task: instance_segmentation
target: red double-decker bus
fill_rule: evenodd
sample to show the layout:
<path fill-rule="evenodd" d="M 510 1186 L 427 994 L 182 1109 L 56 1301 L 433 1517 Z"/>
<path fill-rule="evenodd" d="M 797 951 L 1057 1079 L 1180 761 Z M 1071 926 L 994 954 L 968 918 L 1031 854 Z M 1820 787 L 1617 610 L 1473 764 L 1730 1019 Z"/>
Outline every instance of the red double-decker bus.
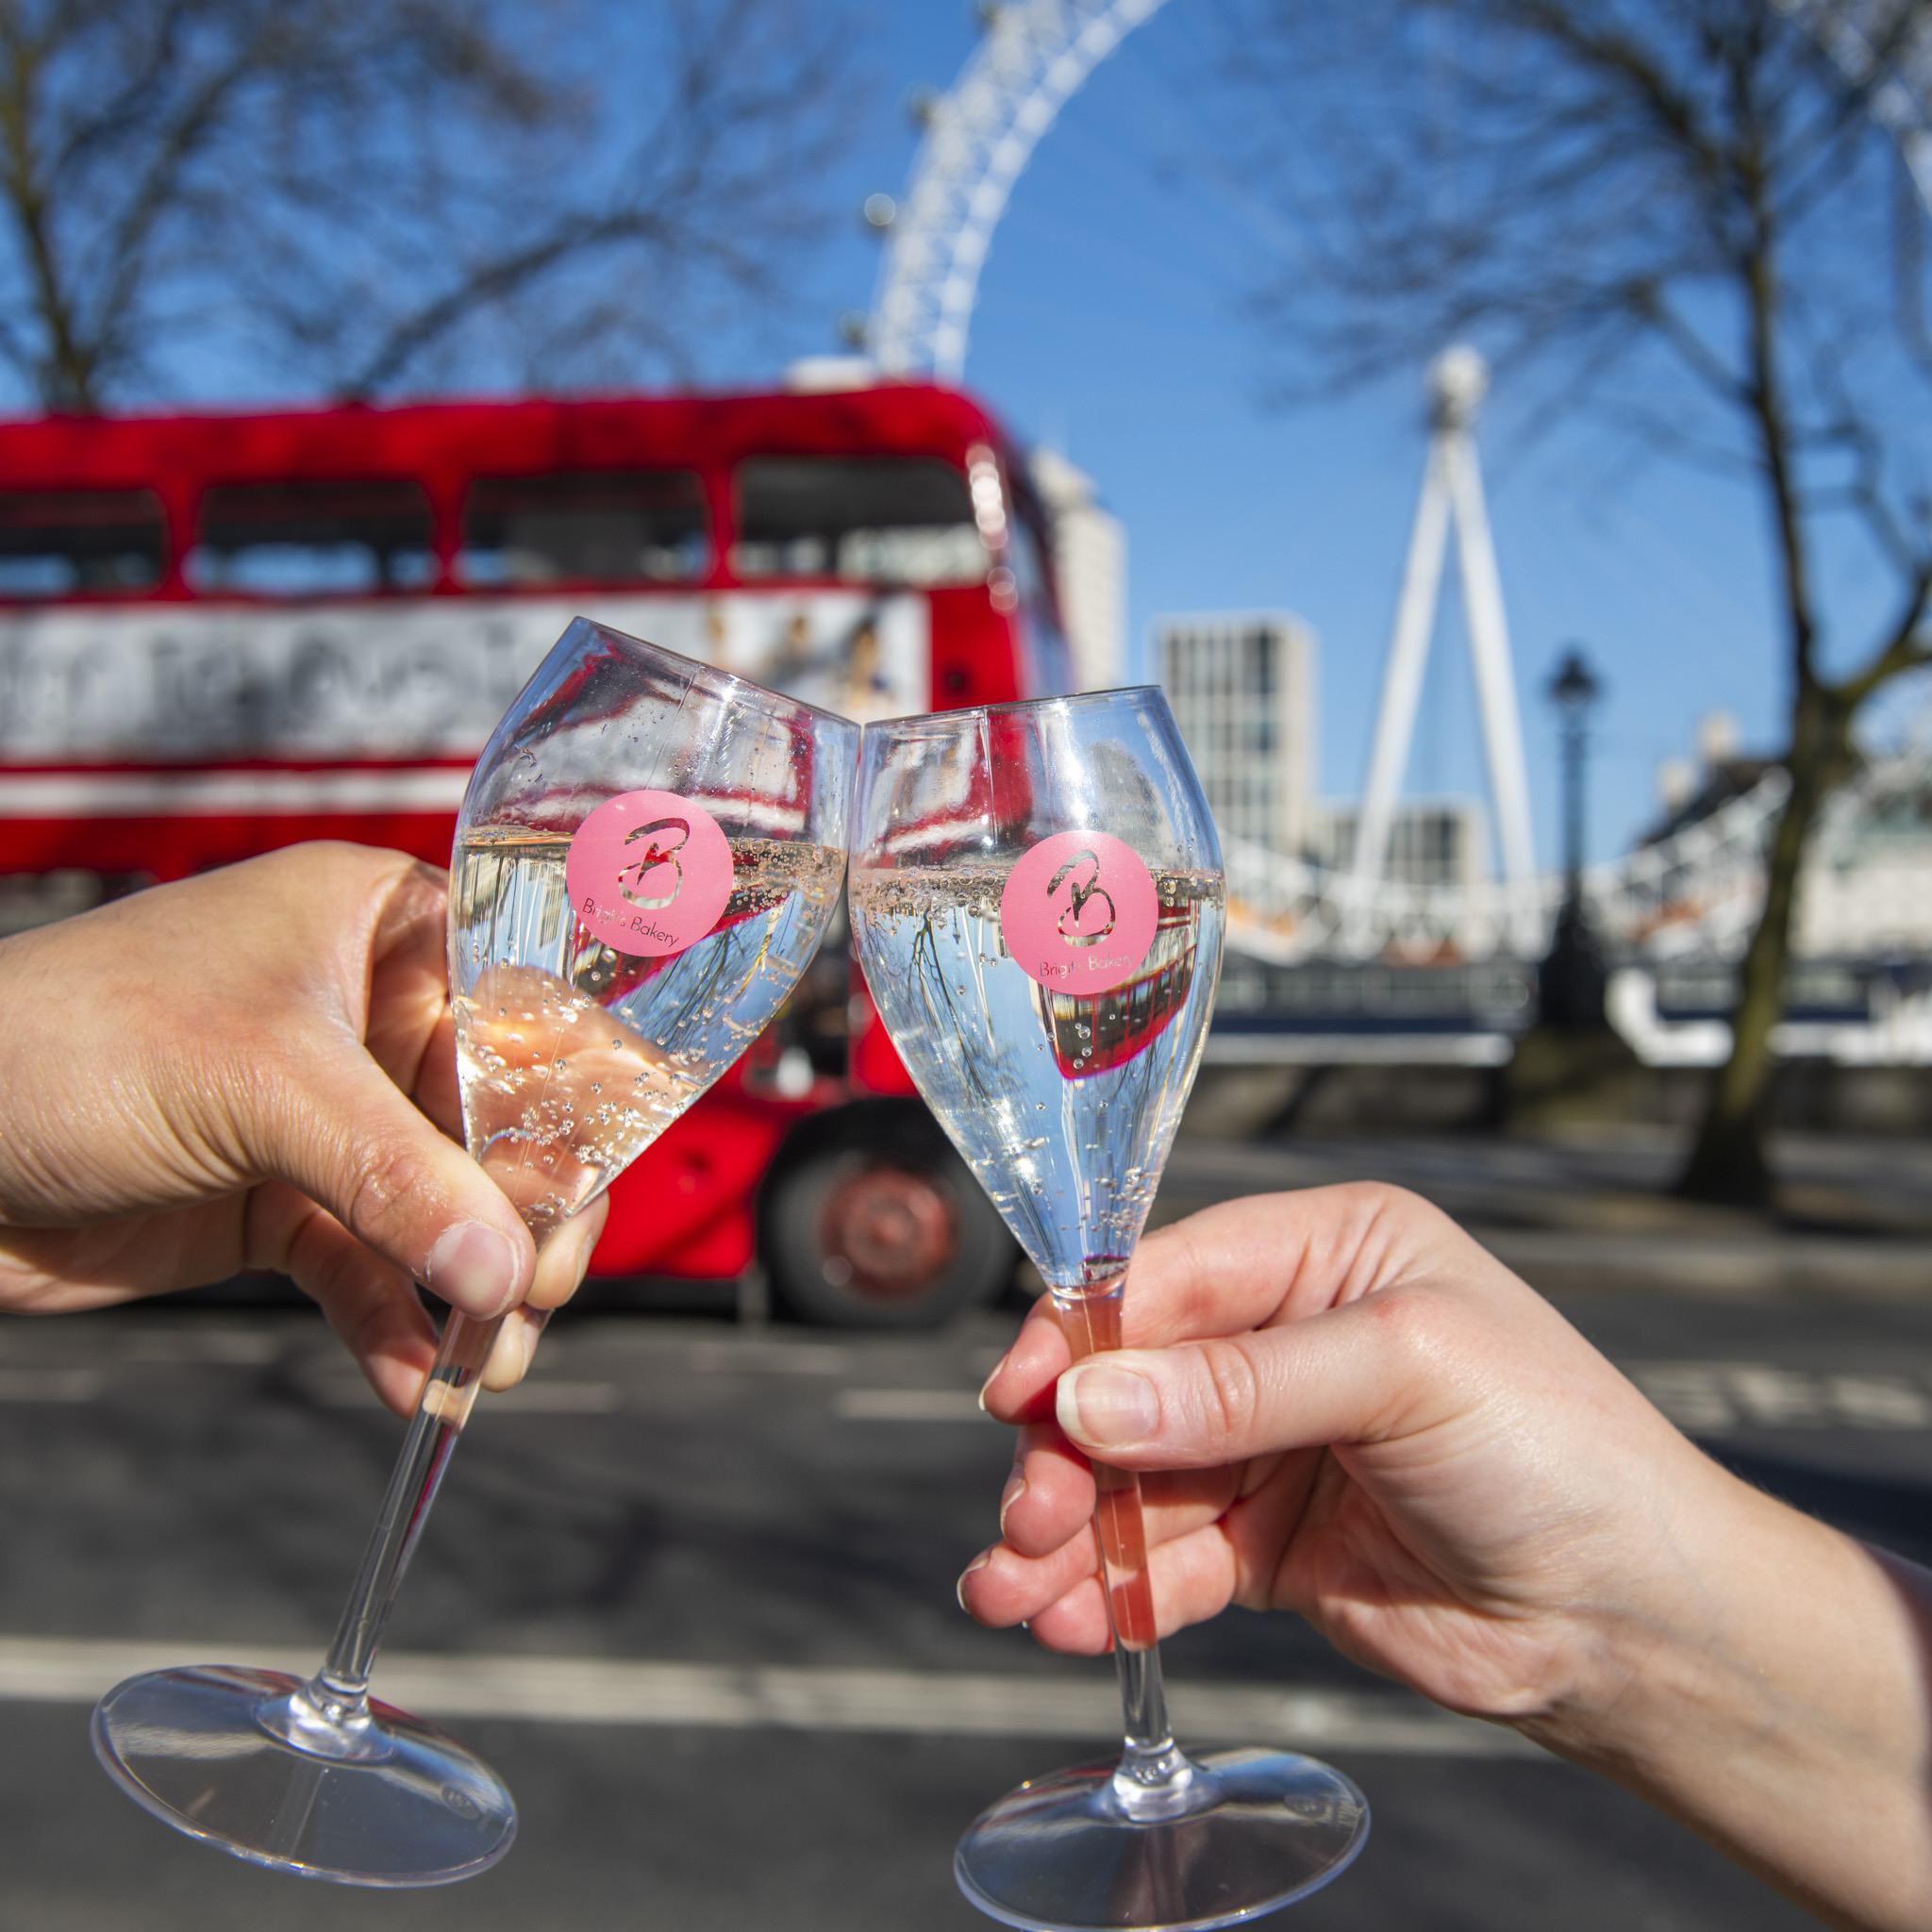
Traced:
<path fill-rule="evenodd" d="M 898 384 L 830 391 L 12 421 L 0 425 L 0 933 L 301 839 L 346 837 L 445 862 L 467 772 L 497 717 L 573 614 L 584 614 L 861 719 L 1047 693 L 1069 684 L 1041 512 L 1010 443 L 974 400 L 939 386 Z M 932 1322 L 995 1291 L 1012 1265 L 1008 1237 L 917 1103 L 841 957 L 829 948 L 778 1028 L 618 1183 L 593 1274 L 760 1282 L 806 1316 L 849 1324 Z"/>

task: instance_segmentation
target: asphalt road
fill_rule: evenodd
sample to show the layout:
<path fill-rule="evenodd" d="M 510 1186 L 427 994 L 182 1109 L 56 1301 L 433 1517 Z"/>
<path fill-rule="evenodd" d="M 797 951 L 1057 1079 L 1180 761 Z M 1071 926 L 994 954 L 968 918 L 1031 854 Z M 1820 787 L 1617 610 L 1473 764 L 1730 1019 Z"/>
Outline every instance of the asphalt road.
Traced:
<path fill-rule="evenodd" d="M 976 1808 L 1020 1778 L 1105 1752 L 1111 1687 L 1107 1666 L 1045 1658 L 1019 1633 L 981 1633 L 954 1606 L 953 1577 L 988 1537 L 1010 1451 L 973 1395 L 1015 1317 L 1007 1309 L 940 1339 L 847 1339 L 644 1314 L 577 1314 L 556 1324 L 526 1390 L 478 1409 L 408 1580 L 375 1688 L 446 1722 L 506 1774 L 523 1807 L 520 1841 L 496 1871 L 441 1892 L 354 1893 L 254 1871 L 175 1838 L 120 1798 L 92 1763 L 85 1729 L 91 1698 L 125 1672 L 162 1660 L 313 1662 L 327 1636 L 398 1435 L 307 1314 L 221 1309 L 126 1313 L 0 1327 L 0 1932 L 222 1932 L 358 1926 L 570 1932 L 600 1927 L 866 1932 L 983 1924 L 952 1890 L 951 1843 Z M 1344 1765 L 1370 1794 L 1375 1827 L 1364 1857 L 1338 1885 L 1280 1921 L 1304 1932 L 1388 1927 L 1577 1932 L 1777 1932 L 1810 1923 L 1614 1789 L 1350 1670 L 1288 1620 L 1234 1616 L 1169 1647 L 1177 1722 L 1192 1740 L 1295 1742 Z M 1932 1558 L 1932 1300 L 1894 1282 L 1741 1291 L 1660 1259 L 1643 1287 L 1604 1286 L 1584 1235 L 1545 1254 L 1539 1282 L 1691 1428 L 1757 1480 L 1907 1552 Z"/>

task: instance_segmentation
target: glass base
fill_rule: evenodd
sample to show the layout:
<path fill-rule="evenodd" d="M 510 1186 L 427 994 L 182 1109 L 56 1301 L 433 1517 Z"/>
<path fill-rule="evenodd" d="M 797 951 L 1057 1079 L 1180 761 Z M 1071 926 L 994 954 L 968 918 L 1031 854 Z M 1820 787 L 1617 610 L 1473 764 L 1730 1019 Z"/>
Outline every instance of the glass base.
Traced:
<path fill-rule="evenodd" d="M 1291 1904 L 1328 1883 L 1353 1861 L 1366 1839 L 1370 1821 L 1366 1800 L 1352 1781 L 1324 1764 L 1291 1753 L 1240 1748 L 1192 1757 L 1185 1788 L 1164 1795 L 1161 1817 L 1144 1816 L 1145 1792 L 1121 1796 L 1112 1763 L 1065 1771 L 1024 1784 L 980 1815 L 961 1840 L 955 1857 L 955 1876 L 967 1898 L 987 1915 L 1029 1932 L 1171 1932 L 1232 1925 Z"/>
<path fill-rule="evenodd" d="M 346 1722 L 310 1699 L 307 1682 L 283 1673 L 240 1667 L 202 1666 L 165 1670 L 126 1679 L 100 1700 L 91 1724 L 94 1751 L 105 1768 L 139 1805 L 176 1829 L 254 1863 L 335 1882 L 379 1887 L 417 1887 L 445 1883 L 482 1872 L 502 1857 L 516 1835 L 516 1809 L 508 1789 L 479 1757 L 424 1722 L 378 1701 Z"/>

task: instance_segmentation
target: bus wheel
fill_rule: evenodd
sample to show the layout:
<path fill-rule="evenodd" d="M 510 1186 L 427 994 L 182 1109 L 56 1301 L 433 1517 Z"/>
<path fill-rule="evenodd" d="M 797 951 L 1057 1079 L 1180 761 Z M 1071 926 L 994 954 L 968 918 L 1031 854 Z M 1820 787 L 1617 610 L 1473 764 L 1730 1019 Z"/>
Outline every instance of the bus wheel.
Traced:
<path fill-rule="evenodd" d="M 967 1309 L 991 1302 L 1010 1282 L 1018 1252 L 992 1206 L 927 1117 L 908 1108 L 890 1137 L 838 1132 L 778 1168 L 767 1185 L 760 1213 L 760 1249 L 774 1295 L 795 1317 L 836 1326 L 910 1329 L 939 1326 Z"/>

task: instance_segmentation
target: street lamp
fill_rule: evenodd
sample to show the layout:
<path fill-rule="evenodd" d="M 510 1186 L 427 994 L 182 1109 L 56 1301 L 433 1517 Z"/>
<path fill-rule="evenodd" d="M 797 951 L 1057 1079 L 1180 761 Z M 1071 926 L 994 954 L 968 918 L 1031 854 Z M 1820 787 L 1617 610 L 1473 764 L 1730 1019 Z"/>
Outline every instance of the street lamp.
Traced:
<path fill-rule="evenodd" d="M 1563 766 L 1565 891 L 1550 950 L 1539 974 L 1539 1002 L 1541 1024 L 1568 1030 L 1596 1029 L 1604 1026 L 1605 969 L 1583 903 L 1582 874 L 1585 841 L 1585 777 L 1590 713 L 1604 693 L 1604 687 L 1577 644 L 1569 645 L 1545 689 L 1559 720 Z"/>
<path fill-rule="evenodd" d="M 1565 907 L 1580 908 L 1582 859 L 1585 839 L 1585 774 L 1589 714 L 1605 690 L 1578 645 L 1570 645 L 1545 689 L 1557 712 L 1562 730 L 1565 798 Z"/>

